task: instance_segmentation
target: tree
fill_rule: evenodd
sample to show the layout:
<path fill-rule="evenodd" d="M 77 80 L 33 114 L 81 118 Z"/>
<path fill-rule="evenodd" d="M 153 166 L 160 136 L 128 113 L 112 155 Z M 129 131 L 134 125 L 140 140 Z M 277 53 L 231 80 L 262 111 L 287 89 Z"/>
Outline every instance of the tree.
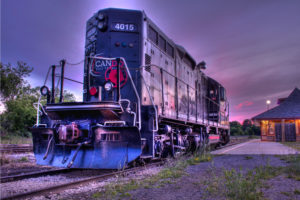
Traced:
<path fill-rule="evenodd" d="M 248 136 L 254 135 L 254 130 L 253 132 L 252 126 L 248 127 L 247 127 L 244 132 L 245 134 L 246 135 L 250 135 Z"/>
<path fill-rule="evenodd" d="M 261 135 L 261 132 L 260 127 L 253 125 L 252 124 L 252 129 L 254 133 L 254 135 Z"/>
<path fill-rule="evenodd" d="M 33 68 L 28 66 L 26 63 L 22 62 L 18 62 L 16 67 L 12 67 L 11 64 L 3 65 L 5 64 L 0 63 L 0 73 L 1 87 L 0 92 L 1 100 L 4 101 L 12 100 L 17 98 L 23 95 L 30 89 L 30 85 L 26 82 L 25 78 L 28 77 L 33 70 Z"/>
<path fill-rule="evenodd" d="M 24 136 L 28 137 L 30 134 L 28 130 L 27 129 L 32 126 L 35 122 L 36 118 L 36 111 L 33 107 L 33 102 L 37 102 L 37 98 L 35 96 L 31 95 L 27 95 L 22 98 L 15 99 L 11 100 L 8 100 L 5 102 L 6 106 L 6 110 L 1 116 L 0 123 L 1 121 L 1 136 L 6 135 L 11 135 L 9 134 Z"/>
<path fill-rule="evenodd" d="M 12 67 L 10 64 L 6 65 L 1 64 L 0 68 L 1 78 L 1 98 L 6 108 L 5 112 L 0 115 L 0 132 L 1 136 L 8 135 L 6 136 L 12 135 L 29 136 L 30 134 L 27 127 L 31 127 L 35 124 L 36 118 L 36 111 L 32 104 L 37 102 L 40 96 L 40 87 L 31 88 L 30 84 L 25 81 L 25 77 L 29 76 L 33 69 L 22 62 L 18 62 L 17 67 Z M 75 101 L 75 96 L 71 93 L 65 90 L 64 91 L 64 101 Z M 59 90 L 57 90 L 55 98 L 56 98 L 58 103 Z M 46 103 L 45 97 L 42 98 L 42 103 Z"/>
<path fill-rule="evenodd" d="M 245 119 L 243 122 L 242 128 L 244 132 L 247 128 L 251 127 L 250 128 L 253 126 L 252 125 L 252 121 L 249 119 Z"/>
<path fill-rule="evenodd" d="M 234 122 L 230 122 L 230 134 L 233 135 L 243 135 L 244 133 L 242 129 L 242 128 L 241 124 L 237 121 L 232 121 Z"/>

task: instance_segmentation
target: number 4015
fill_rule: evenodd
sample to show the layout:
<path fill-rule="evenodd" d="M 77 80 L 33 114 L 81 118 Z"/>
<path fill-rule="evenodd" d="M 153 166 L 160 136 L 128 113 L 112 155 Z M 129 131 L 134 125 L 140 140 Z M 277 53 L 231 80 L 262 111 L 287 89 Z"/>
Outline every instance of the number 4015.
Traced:
<path fill-rule="evenodd" d="M 115 24 L 115 29 L 118 30 L 133 31 L 134 31 L 135 27 L 134 28 L 134 24 L 128 24 L 119 23 Z"/>

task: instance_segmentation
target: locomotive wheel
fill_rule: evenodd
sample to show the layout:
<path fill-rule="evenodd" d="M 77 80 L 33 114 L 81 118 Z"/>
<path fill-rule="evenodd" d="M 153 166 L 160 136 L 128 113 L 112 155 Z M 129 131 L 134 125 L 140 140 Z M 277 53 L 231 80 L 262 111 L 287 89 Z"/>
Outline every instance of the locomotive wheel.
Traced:
<path fill-rule="evenodd" d="M 161 158 L 167 158 L 167 157 L 172 155 L 171 148 L 169 147 L 165 147 L 164 145 L 164 147 L 161 154 Z"/>
<path fill-rule="evenodd" d="M 230 138 L 227 132 L 224 134 L 222 134 L 222 145 L 226 145 L 230 140 Z"/>

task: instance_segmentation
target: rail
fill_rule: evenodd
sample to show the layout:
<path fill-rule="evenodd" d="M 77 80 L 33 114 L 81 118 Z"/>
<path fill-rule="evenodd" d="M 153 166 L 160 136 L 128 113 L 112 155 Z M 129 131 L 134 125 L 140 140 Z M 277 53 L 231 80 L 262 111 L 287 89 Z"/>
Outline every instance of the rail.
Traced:
<path fill-rule="evenodd" d="M 8 144 L 1 144 L 0 147 L 0 153 L 17 153 L 32 152 L 33 150 L 33 146 L 31 145 L 24 145 Z"/>
<path fill-rule="evenodd" d="M 104 180 L 108 178 L 123 174 L 125 175 L 129 173 L 134 173 L 145 170 L 146 169 L 155 166 L 159 166 L 164 164 L 164 161 L 148 164 L 144 166 L 131 168 L 115 172 L 111 172 L 98 175 L 87 178 L 84 178 L 80 180 L 56 185 L 30 191 L 23 193 L 15 194 L 11 196 L 2 196 L 1 198 L 2 200 L 15 199 L 25 199 L 30 198 L 30 199 L 35 196 L 47 194 L 52 193 L 55 191 L 70 188 L 76 186 L 91 183 L 89 182 Z"/>

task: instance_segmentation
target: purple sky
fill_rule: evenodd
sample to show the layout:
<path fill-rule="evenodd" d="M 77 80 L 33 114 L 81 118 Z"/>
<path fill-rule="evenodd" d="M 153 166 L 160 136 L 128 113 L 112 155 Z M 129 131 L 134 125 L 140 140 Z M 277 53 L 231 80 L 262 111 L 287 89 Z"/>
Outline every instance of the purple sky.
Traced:
<path fill-rule="evenodd" d="M 87 19 L 100 9 L 114 7 L 143 10 L 173 41 L 185 47 L 197 61 L 206 60 L 208 68 L 205 73 L 217 80 L 225 86 L 230 103 L 231 116 L 229 120 L 237 120 L 241 121 L 246 118 L 250 118 L 266 109 L 266 100 L 271 99 L 271 107 L 276 106 L 277 98 L 285 97 L 296 87 L 300 88 L 300 0 L 294 0 L 192 0 L 123 0 L 34 0 L 1 0 L 1 62 L 15 64 L 18 60 L 26 62 L 35 69 L 29 80 L 33 86 L 42 85 L 49 65 L 58 63 L 60 59 L 65 58 L 70 63 L 75 63 L 83 60 L 84 50 L 85 24 Z M 66 73 L 68 77 L 74 77 L 78 80 L 82 80 L 83 72 L 83 64 L 76 66 L 68 66 Z M 67 82 L 66 88 L 73 91 L 80 98 L 82 90 L 81 85 L 72 86 Z"/>

